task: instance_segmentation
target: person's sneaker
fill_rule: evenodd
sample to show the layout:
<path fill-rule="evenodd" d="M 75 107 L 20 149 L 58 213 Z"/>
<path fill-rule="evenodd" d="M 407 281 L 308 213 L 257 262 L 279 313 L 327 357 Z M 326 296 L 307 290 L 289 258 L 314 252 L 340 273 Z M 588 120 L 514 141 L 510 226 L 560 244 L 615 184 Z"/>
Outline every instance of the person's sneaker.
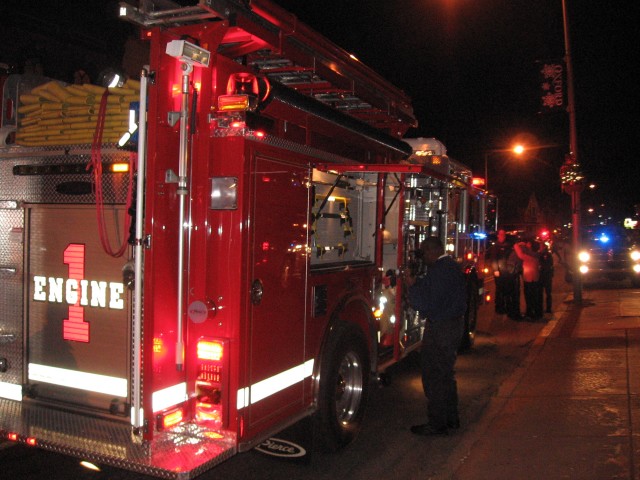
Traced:
<path fill-rule="evenodd" d="M 448 430 L 446 426 L 444 427 L 437 428 L 429 424 L 423 424 L 419 425 L 413 425 L 410 429 L 413 434 L 425 436 L 446 435 L 448 434 Z"/>

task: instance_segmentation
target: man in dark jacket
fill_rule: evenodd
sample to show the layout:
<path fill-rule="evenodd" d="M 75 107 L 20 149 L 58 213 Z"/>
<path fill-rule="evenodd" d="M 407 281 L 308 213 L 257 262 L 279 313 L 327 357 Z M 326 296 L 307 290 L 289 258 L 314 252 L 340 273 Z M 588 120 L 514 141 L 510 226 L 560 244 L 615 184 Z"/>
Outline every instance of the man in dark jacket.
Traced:
<path fill-rule="evenodd" d="M 517 320 L 523 319 L 520 310 L 520 275 L 522 271 L 522 263 L 514 251 L 513 245 L 507 238 L 505 230 L 500 229 L 497 234 L 497 242 L 488 249 L 486 259 L 490 264 L 493 270 L 496 293 L 495 296 L 495 311 L 499 314 L 507 314 L 510 319 Z"/>
<path fill-rule="evenodd" d="M 427 423 L 411 427 L 412 433 L 420 435 L 443 435 L 448 433 L 448 429 L 459 429 L 458 402 L 457 387 L 454 368 L 458 349 L 464 330 L 464 316 L 466 309 L 466 287 L 465 278 L 460 266 L 449 255 L 445 254 L 441 241 L 435 237 L 428 237 L 421 246 L 424 260 L 427 265 L 426 275 L 418 278 L 406 276 L 405 281 L 409 288 L 409 300 L 412 305 L 426 321 L 421 350 L 422 378 L 424 392 L 428 400 Z"/>

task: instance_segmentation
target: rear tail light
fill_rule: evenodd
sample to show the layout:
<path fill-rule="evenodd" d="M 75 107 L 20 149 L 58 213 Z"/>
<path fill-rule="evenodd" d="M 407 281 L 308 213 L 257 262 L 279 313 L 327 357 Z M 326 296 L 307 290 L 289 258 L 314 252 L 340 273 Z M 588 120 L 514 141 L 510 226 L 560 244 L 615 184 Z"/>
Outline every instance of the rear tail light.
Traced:
<path fill-rule="evenodd" d="M 200 339 L 197 345 L 197 356 L 198 368 L 196 382 L 196 402 L 195 407 L 196 421 L 214 429 L 221 429 L 225 423 L 225 405 L 224 401 L 226 379 L 228 374 L 227 361 L 228 354 L 226 341 L 215 339 Z"/>
<path fill-rule="evenodd" d="M 184 420 L 184 412 L 182 408 L 177 408 L 179 409 L 170 410 L 162 413 L 157 416 L 157 426 L 158 430 L 166 430 L 180 423 Z"/>
<path fill-rule="evenodd" d="M 197 345 L 197 357 L 199 361 L 206 361 L 219 362 L 222 360 L 224 351 L 223 344 L 222 342 L 205 340 L 200 340 Z"/>
<path fill-rule="evenodd" d="M 167 430 L 172 427 L 181 423 L 184 419 L 184 412 L 181 407 L 177 409 L 166 411 L 157 416 L 158 426 L 158 430 Z"/>
<path fill-rule="evenodd" d="M 7 440 L 14 442 L 22 442 L 30 446 L 37 446 L 38 442 L 36 438 L 34 437 L 25 437 L 15 432 L 7 432 L 6 436 Z"/>

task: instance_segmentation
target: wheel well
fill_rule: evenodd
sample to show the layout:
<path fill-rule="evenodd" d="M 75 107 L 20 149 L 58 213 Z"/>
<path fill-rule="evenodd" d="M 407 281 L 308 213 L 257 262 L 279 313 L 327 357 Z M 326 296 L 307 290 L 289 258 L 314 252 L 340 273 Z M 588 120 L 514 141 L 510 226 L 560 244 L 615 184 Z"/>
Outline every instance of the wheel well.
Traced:
<path fill-rule="evenodd" d="M 321 345 L 319 358 L 315 363 L 316 367 L 315 378 L 319 380 L 321 373 L 321 366 L 330 339 L 337 329 L 338 324 L 345 323 L 353 325 L 358 329 L 365 340 L 368 350 L 370 362 L 369 369 L 374 372 L 375 367 L 374 363 L 377 356 L 377 348 L 375 322 L 370 305 L 364 298 L 358 297 L 352 297 L 346 299 L 338 305 L 332 314 Z M 316 380 L 314 388 L 314 396 L 318 395 L 319 382 Z"/>

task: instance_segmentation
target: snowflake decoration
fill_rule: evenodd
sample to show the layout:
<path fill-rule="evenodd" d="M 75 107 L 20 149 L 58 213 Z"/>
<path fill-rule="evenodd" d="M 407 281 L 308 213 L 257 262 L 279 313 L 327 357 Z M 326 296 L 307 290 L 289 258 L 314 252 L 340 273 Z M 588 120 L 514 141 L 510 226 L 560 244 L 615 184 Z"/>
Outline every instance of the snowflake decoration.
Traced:
<path fill-rule="evenodd" d="M 553 94 L 549 93 L 550 94 L 543 95 L 541 98 L 543 107 L 550 108 L 558 107 L 562 105 L 562 96 L 557 94 Z"/>
<path fill-rule="evenodd" d="M 557 75 L 558 71 L 557 70 L 559 66 L 560 65 L 552 64 L 545 64 L 542 69 L 541 72 L 543 76 L 543 78 L 552 78 Z"/>

